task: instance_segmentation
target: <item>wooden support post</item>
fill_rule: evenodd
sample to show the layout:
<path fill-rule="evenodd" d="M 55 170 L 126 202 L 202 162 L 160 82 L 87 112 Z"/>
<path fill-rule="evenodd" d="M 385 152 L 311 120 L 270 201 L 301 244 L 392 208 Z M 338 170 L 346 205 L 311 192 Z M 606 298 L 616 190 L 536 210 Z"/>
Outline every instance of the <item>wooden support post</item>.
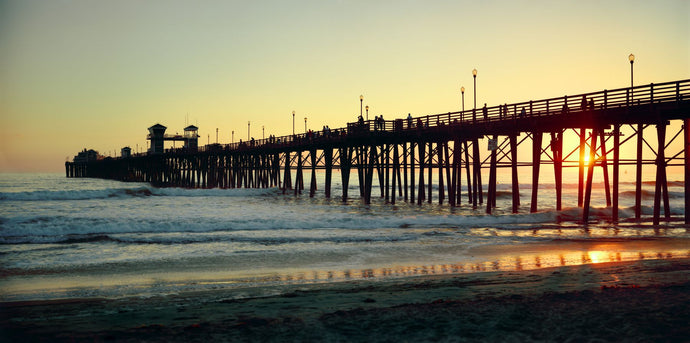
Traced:
<path fill-rule="evenodd" d="M 285 194 L 287 189 L 292 189 L 291 172 L 290 173 L 291 158 L 290 153 L 289 151 L 285 153 L 284 179 L 283 188 L 283 194 Z M 236 164 L 239 164 L 239 162 L 236 158 Z M 240 187 L 238 183 L 238 188 Z M 239 177 L 238 180 L 239 182 Z"/>
<path fill-rule="evenodd" d="M 470 169 L 469 154 L 467 141 L 464 141 L 463 144 L 464 146 L 465 164 L 466 173 L 467 185 L 468 203 L 471 204 L 473 203 L 473 198 L 472 179 L 470 171 Z"/>
<path fill-rule="evenodd" d="M 479 199 L 479 204 L 483 204 L 483 191 L 482 176 L 481 157 L 478 139 L 475 139 L 473 142 L 474 149 L 473 150 L 476 160 L 476 166 L 477 190 L 477 194 Z"/>
<path fill-rule="evenodd" d="M 330 199 L 331 195 L 332 169 L 333 167 L 333 148 L 329 147 L 324 148 L 325 170 L 325 184 L 324 188 L 325 192 L 325 197 Z"/>
<path fill-rule="evenodd" d="M 532 189 L 532 193 L 530 207 L 530 212 L 532 213 L 537 212 L 538 191 L 539 185 L 539 180 L 540 164 L 541 156 L 542 140 L 543 132 L 533 132 L 533 158 Z"/>
<path fill-rule="evenodd" d="M 491 211 L 496 205 L 496 149 L 491 149 L 491 162 L 489 165 L 489 188 L 488 195 L 486 201 L 486 213 L 491 215 Z M 498 136 L 494 135 L 492 140 L 497 141 L 498 140 Z"/>
<path fill-rule="evenodd" d="M 654 198 L 653 219 L 653 225 L 659 225 L 660 219 L 660 202 L 663 189 L 667 189 L 666 184 L 666 172 L 665 167 L 666 163 L 665 158 L 665 143 L 666 121 L 657 125 L 658 148 L 656 160 L 656 177 Z M 668 208 L 665 204 L 665 217 L 669 218 Z M 666 199 L 664 199 L 665 203 Z"/>
<path fill-rule="evenodd" d="M 365 147 L 357 147 L 357 166 L 359 185 L 360 197 L 364 199 L 364 191 L 366 186 L 365 177 L 364 173 L 365 173 L 364 165 L 366 161 L 366 157 L 364 155 Z"/>
<path fill-rule="evenodd" d="M 408 200 L 408 182 L 407 165 L 408 167 L 407 158 L 408 155 L 407 150 L 407 143 L 403 143 L 402 145 L 402 149 L 403 173 L 403 177 L 404 200 L 406 203 Z"/>
<path fill-rule="evenodd" d="M 295 185 L 294 192 L 295 195 L 300 194 L 303 188 L 303 176 L 302 155 L 302 151 L 298 151 L 297 154 L 298 159 L 297 164 L 297 169 Z"/>
<path fill-rule="evenodd" d="M 586 138 L 586 129 L 582 128 L 581 127 L 579 136 L 580 140 L 579 151 L 578 179 L 578 207 L 583 207 L 584 176 L 585 160 Z"/>
<path fill-rule="evenodd" d="M 316 162 L 317 158 L 315 149 L 314 149 L 310 151 L 311 159 L 311 174 L 310 191 L 309 193 L 310 197 L 314 197 L 316 189 L 317 189 L 316 174 Z"/>
<path fill-rule="evenodd" d="M 445 166 L 446 182 L 448 189 L 448 196 L 449 202 L 451 206 L 455 206 L 455 186 L 456 188 L 455 181 L 455 168 L 451 168 L 451 159 L 449 153 L 448 140 L 443 145 L 443 150 L 445 158 Z"/>
<path fill-rule="evenodd" d="M 478 140 L 474 139 L 472 143 L 473 149 L 473 173 L 472 184 L 473 192 L 472 202 L 473 208 L 477 209 L 478 201 L 478 193 L 480 192 L 478 182 L 478 174 L 480 174 L 480 163 L 479 159 L 480 157 L 478 145 Z"/>
<path fill-rule="evenodd" d="M 380 152 L 381 153 L 377 153 L 377 157 L 374 161 L 376 168 L 378 177 L 377 178 L 379 182 L 380 193 L 380 197 L 384 197 L 385 190 L 386 186 L 385 173 L 383 169 L 385 163 L 383 160 L 386 155 L 384 151 L 384 145 L 381 145 Z M 378 150 L 378 146 L 376 149 Z"/>
<path fill-rule="evenodd" d="M 421 206 L 422 200 L 423 202 L 425 197 L 424 180 L 425 156 L 425 143 L 422 142 L 418 143 L 419 155 L 419 182 L 418 199 L 417 204 Z"/>
<path fill-rule="evenodd" d="M 511 152 L 511 166 L 512 198 L 512 213 L 518 213 L 518 211 L 520 204 L 519 186 L 517 164 L 517 133 L 509 136 L 509 141 Z"/>
<path fill-rule="evenodd" d="M 596 129 L 594 129 L 591 138 L 589 164 L 587 173 L 587 177 L 585 193 L 583 207 L 583 222 L 587 225 L 589 215 L 591 195 L 592 189 L 593 176 L 593 172 L 595 164 L 595 154 L 596 150 L 597 138 Z"/>
<path fill-rule="evenodd" d="M 619 155 L 620 135 L 620 124 L 614 124 L 613 129 L 614 146 L 613 149 L 613 188 L 612 211 L 612 220 L 614 223 L 618 223 L 619 217 L 619 164 L 620 157 Z"/>
<path fill-rule="evenodd" d="M 553 154 L 554 166 L 554 174 L 556 194 L 556 210 L 559 211 L 562 209 L 562 148 L 563 133 L 561 129 L 557 132 L 551 132 L 551 146 Z"/>
<path fill-rule="evenodd" d="M 376 167 L 376 160 L 378 159 L 377 148 L 374 144 L 370 148 L 369 157 L 369 161 L 368 165 L 366 169 L 366 178 L 365 182 L 366 186 L 365 191 L 365 204 L 371 204 L 371 195 L 373 183 L 373 174 Z"/>
<path fill-rule="evenodd" d="M 605 189 L 606 203 L 607 207 L 611 207 L 611 197 L 609 177 L 608 170 L 607 156 L 605 144 L 605 136 L 604 129 L 601 129 L 600 133 L 601 139 L 600 137 L 601 143 L 601 164 L 603 171 L 604 185 Z"/>
<path fill-rule="evenodd" d="M 437 144 L 437 151 L 438 173 L 438 177 L 439 199 L 439 204 L 443 204 L 445 196 L 444 191 L 445 193 L 445 187 L 443 178 L 444 172 L 443 174 L 444 164 L 444 152 L 443 147 L 444 145 L 442 141 Z"/>
<path fill-rule="evenodd" d="M 428 189 L 428 193 L 427 202 L 430 203 L 432 202 L 433 182 L 432 176 L 433 172 L 433 143 L 429 141 L 428 168 L 428 183 L 427 187 Z"/>
<path fill-rule="evenodd" d="M 413 203 L 415 202 L 415 189 L 416 185 L 415 178 L 415 143 L 411 141 L 410 146 L 410 202 Z"/>
<path fill-rule="evenodd" d="M 343 202 L 347 201 L 348 196 L 349 180 L 352 162 L 351 161 L 353 148 L 343 147 L 339 149 L 340 169 L 341 173 L 342 193 L 342 200 Z"/>
<path fill-rule="evenodd" d="M 690 224 L 690 128 L 689 130 L 690 122 L 690 118 L 686 118 L 683 125 L 684 139 L 684 195 L 685 193 L 684 202 L 684 220 L 685 224 Z"/>
<path fill-rule="evenodd" d="M 639 220 L 641 217 L 641 202 L 642 170 L 642 154 L 643 132 L 643 124 L 638 124 L 637 129 L 637 143 L 636 166 L 635 196 L 635 203 L 634 207 L 635 211 L 635 218 Z"/>
<path fill-rule="evenodd" d="M 391 196 L 391 204 L 395 204 L 396 198 L 396 180 L 398 185 L 400 184 L 400 167 L 399 158 L 398 147 L 397 143 L 393 145 L 393 168 L 391 184 L 392 193 Z"/>
<path fill-rule="evenodd" d="M 459 206 L 462 202 L 461 186 L 462 164 L 462 144 L 457 137 L 454 141 L 453 150 L 453 175 L 454 179 L 453 183 L 454 187 L 455 200 L 453 206 Z"/>
<path fill-rule="evenodd" d="M 385 154 L 382 154 L 382 157 L 384 157 L 384 164 L 383 162 L 385 173 L 385 200 L 386 202 L 390 201 L 390 184 L 391 186 L 390 179 L 390 148 L 391 150 L 390 144 L 386 144 L 385 147 Z M 395 191 L 393 188 L 393 192 Z"/>

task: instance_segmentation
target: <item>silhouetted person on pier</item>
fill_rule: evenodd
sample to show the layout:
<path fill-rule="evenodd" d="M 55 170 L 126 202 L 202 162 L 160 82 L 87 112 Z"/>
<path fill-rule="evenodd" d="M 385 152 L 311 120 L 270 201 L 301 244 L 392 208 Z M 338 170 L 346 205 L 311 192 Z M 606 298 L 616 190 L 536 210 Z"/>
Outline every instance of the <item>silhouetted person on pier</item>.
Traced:
<path fill-rule="evenodd" d="M 485 120 L 488 120 L 488 115 L 487 104 L 485 103 L 482 109 L 482 112 Z"/>
<path fill-rule="evenodd" d="M 589 101 L 589 107 L 590 111 L 594 111 L 595 107 L 593 98 L 592 100 L 591 98 Z"/>
<path fill-rule="evenodd" d="M 524 118 L 526 115 L 526 111 L 524 107 L 522 107 L 520 113 L 520 118 Z"/>
<path fill-rule="evenodd" d="M 407 119 L 408 125 L 408 129 L 412 128 L 412 123 L 413 119 L 411 115 L 411 113 L 408 113 Z"/>
<path fill-rule="evenodd" d="M 569 109 L 567 103 L 564 103 L 562 109 L 562 114 L 567 114 L 569 113 Z"/>

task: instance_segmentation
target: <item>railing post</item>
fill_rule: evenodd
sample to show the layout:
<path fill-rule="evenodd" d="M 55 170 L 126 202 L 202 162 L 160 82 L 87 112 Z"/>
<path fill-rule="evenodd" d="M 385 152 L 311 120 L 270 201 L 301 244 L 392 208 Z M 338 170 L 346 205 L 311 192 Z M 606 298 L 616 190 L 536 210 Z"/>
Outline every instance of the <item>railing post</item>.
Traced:
<path fill-rule="evenodd" d="M 604 104 L 603 108 L 606 109 L 608 108 L 608 93 L 606 89 L 604 91 Z"/>
<path fill-rule="evenodd" d="M 653 104 L 654 100 L 654 83 L 651 83 L 650 86 L 650 104 Z"/>
<path fill-rule="evenodd" d="M 533 116 L 533 102 L 534 101 L 530 100 L 530 117 Z"/>

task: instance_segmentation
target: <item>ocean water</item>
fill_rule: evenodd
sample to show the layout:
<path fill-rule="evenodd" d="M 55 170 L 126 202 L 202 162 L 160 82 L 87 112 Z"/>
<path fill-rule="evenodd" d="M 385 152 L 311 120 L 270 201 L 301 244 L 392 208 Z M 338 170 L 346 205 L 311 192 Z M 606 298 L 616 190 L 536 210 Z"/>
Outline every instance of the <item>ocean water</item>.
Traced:
<path fill-rule="evenodd" d="M 539 213 L 529 213 L 530 185 L 521 183 L 521 213 L 511 214 L 510 180 L 499 173 L 499 198 L 495 214 L 485 215 L 485 205 L 474 210 L 465 199 L 461 206 L 452 208 L 445 204 L 439 205 L 435 185 L 433 203 L 420 205 L 405 203 L 399 196 L 395 205 L 388 203 L 374 190 L 372 204 L 366 205 L 358 198 L 357 177 L 352 175 L 348 202 L 341 201 L 340 177 L 336 172 L 331 199 L 326 199 L 321 188 L 313 199 L 304 191 L 302 195 L 284 194 L 278 189 L 197 189 L 157 188 L 147 184 L 83 178 L 65 178 L 64 174 L 0 174 L 0 301 L 96 297 L 161 296 L 189 291 L 225 289 L 238 298 L 278 292 L 283 288 L 308 283 L 328 283 L 358 280 L 381 280 L 426 275 L 518 270 L 590 263 L 690 256 L 690 231 L 677 220 L 657 226 L 632 221 L 633 183 L 621 184 L 621 224 L 609 223 L 601 182 L 596 184 L 592 206 L 592 221 L 586 226 L 580 223 L 581 209 L 577 208 L 577 184 L 564 184 L 563 211 L 556 212 L 553 185 L 540 184 Z M 670 182 L 671 214 L 675 219 L 684 217 L 683 182 Z M 652 215 L 653 183 L 644 184 L 644 216 Z"/>

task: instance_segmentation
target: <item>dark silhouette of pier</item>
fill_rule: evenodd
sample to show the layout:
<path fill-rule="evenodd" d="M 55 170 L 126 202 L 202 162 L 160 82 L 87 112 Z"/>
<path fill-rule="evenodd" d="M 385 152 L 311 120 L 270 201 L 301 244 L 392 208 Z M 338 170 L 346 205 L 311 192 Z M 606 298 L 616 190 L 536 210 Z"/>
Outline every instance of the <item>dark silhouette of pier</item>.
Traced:
<path fill-rule="evenodd" d="M 690 131 L 686 129 L 690 119 L 690 79 L 479 108 L 464 111 L 390 120 L 356 121 L 342 128 L 221 145 L 214 144 L 198 147 L 195 142 L 178 149 L 161 150 L 162 142 L 156 142 L 151 127 L 152 150 L 145 154 L 65 163 L 67 177 L 91 177 L 146 182 L 159 186 L 194 188 L 251 188 L 278 187 L 285 193 L 301 194 L 305 187 L 305 170 L 310 170 L 309 196 L 314 196 L 317 190 L 316 170 L 325 171 L 324 194 L 330 198 L 333 169 L 340 171 L 343 199 L 347 199 L 351 171 L 355 168 L 359 184 L 359 197 L 370 204 L 373 188 L 379 188 L 381 197 L 391 204 L 401 200 L 420 204 L 433 201 L 433 183 L 437 185 L 437 202 L 457 206 L 465 201 L 475 207 L 483 205 L 490 214 L 496 206 L 496 176 L 498 168 L 510 168 L 512 183 L 512 210 L 515 214 L 520 206 L 518 167 L 532 167 L 530 212 L 537 212 L 540 171 L 543 165 L 552 165 L 555 177 L 556 209 L 562 209 L 563 168 L 578 168 L 578 206 L 583 208 L 583 221 L 588 221 L 594 172 L 603 173 L 606 202 L 611 209 L 611 221 L 618 222 L 619 171 L 620 165 L 634 165 L 636 170 L 635 219 L 641 219 L 642 165 L 656 165 L 653 217 L 654 224 L 659 224 L 663 208 L 664 220 L 671 220 L 666 167 L 683 165 L 685 172 L 685 223 L 690 223 L 690 183 Z M 531 141 L 531 161 L 519 161 L 518 150 L 525 141 Z M 635 144 L 636 155 L 631 158 L 621 158 L 620 147 Z M 490 169 L 485 200 L 481 172 L 484 167 Z M 480 155 L 480 140 L 486 139 L 490 152 L 489 157 Z M 667 132 L 667 128 L 674 120 L 682 123 L 679 132 Z M 580 144 L 564 146 L 565 135 L 573 135 Z M 683 139 L 681 151 L 669 151 L 671 142 Z M 656 155 L 653 159 L 642 158 L 645 145 Z M 633 135 L 622 136 L 620 129 L 625 126 L 632 128 Z M 655 131 L 656 143 L 645 138 L 648 131 Z M 463 182 L 467 186 L 465 194 L 460 193 Z M 374 186 L 374 172 L 379 184 Z"/>

